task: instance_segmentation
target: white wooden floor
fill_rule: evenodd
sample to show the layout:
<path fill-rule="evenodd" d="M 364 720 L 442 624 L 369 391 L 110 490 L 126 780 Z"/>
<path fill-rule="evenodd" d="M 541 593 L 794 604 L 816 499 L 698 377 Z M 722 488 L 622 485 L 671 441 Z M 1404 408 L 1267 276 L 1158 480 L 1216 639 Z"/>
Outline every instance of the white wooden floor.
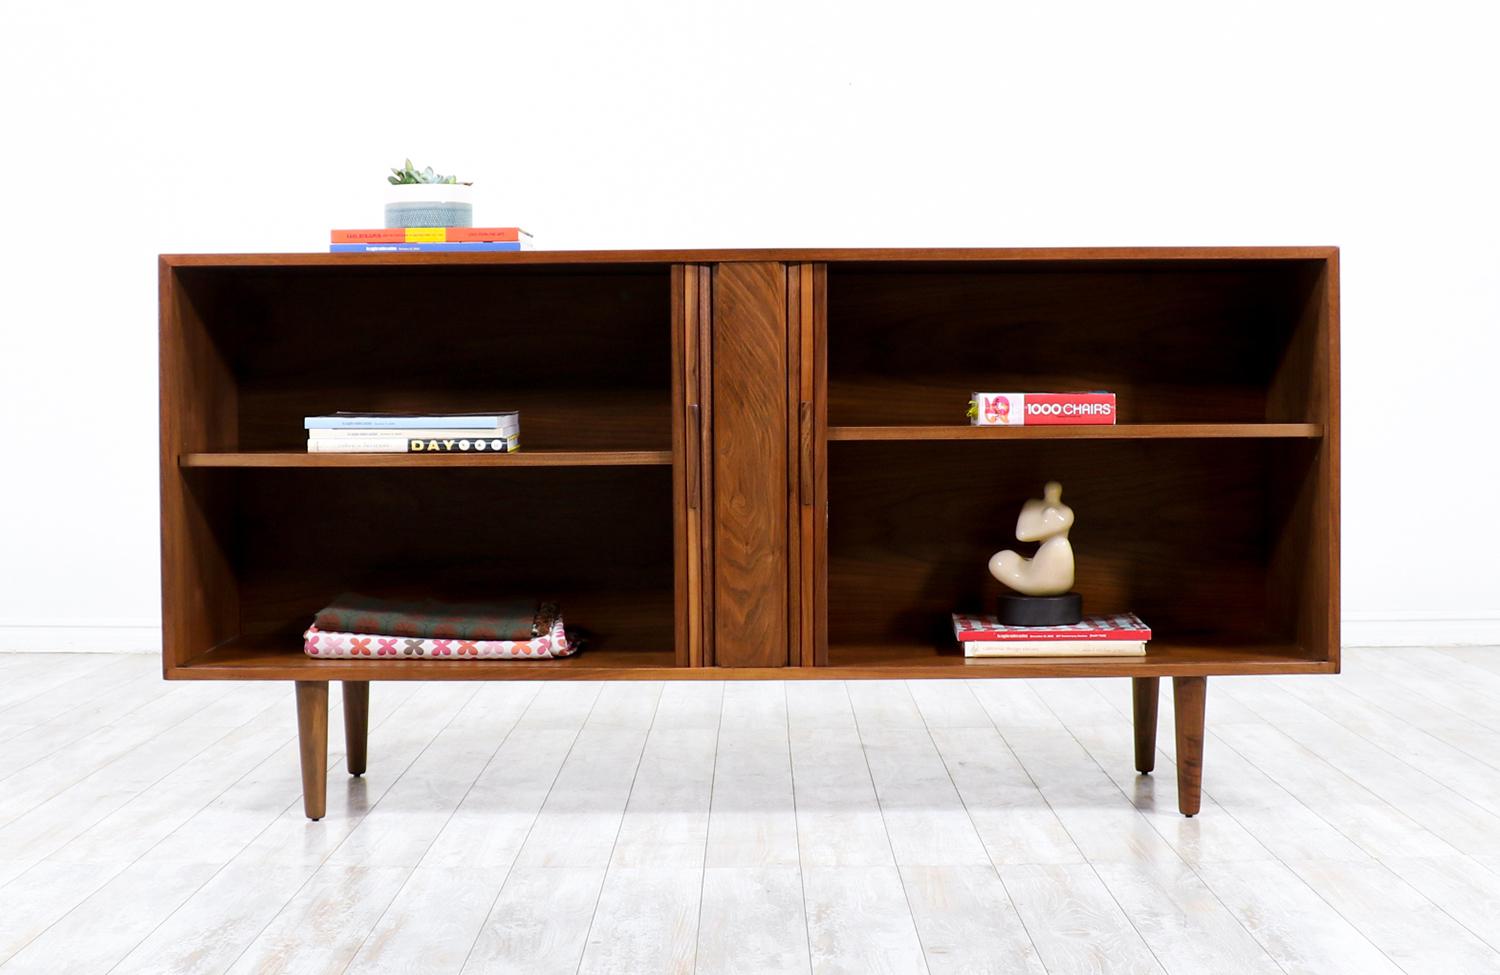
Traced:
<path fill-rule="evenodd" d="M 368 775 L 356 781 L 343 772 L 340 716 L 331 718 L 329 816 L 313 824 L 301 816 L 292 688 L 286 684 L 161 683 L 156 659 L 134 656 L 2 655 L 0 666 L 0 971 L 9 972 L 611 972 L 893 972 L 1441 973 L 1500 971 L 1500 649 L 1349 651 L 1341 678 L 1210 679 L 1204 810 L 1192 821 L 1176 814 L 1167 681 L 1156 776 L 1133 773 L 1128 681 L 502 684 L 375 684 Z"/>

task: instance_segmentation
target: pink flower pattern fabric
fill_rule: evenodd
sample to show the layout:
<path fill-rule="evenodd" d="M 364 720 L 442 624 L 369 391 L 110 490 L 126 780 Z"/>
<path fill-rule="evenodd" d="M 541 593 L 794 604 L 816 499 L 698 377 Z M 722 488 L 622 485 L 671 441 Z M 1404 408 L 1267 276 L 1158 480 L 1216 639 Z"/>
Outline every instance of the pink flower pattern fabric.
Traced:
<path fill-rule="evenodd" d="M 304 651 L 308 656 L 326 658 L 379 657 L 410 660 L 428 658 L 454 660 L 491 659 L 544 659 L 566 657 L 578 652 L 577 642 L 569 640 L 561 615 L 555 615 L 547 633 L 530 640 L 474 640 L 398 638 L 385 635 L 320 631 L 313 625 L 304 633 Z M 398 639 L 402 647 L 397 650 Z"/>

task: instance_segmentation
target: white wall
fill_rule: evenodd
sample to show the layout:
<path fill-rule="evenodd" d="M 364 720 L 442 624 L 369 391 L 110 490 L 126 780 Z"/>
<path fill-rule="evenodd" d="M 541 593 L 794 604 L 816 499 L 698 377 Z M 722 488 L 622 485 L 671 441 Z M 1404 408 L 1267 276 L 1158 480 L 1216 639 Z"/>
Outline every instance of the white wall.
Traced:
<path fill-rule="evenodd" d="M 158 599 L 155 428 L 155 255 L 162 251 L 322 250 L 329 226 L 366 226 L 378 219 L 383 169 L 405 156 L 476 179 L 481 220 L 532 227 L 547 247 L 1335 243 L 1343 248 L 1344 419 L 1344 594 L 1350 641 L 1500 640 L 1493 408 L 1500 311 L 1495 100 L 1500 88 L 1493 3 L 951 3 L 321 3 L 268 0 L 250 3 L 7 3 L 0 35 L 0 213 L 0 406 L 6 446 L 0 480 L 0 647 L 152 646 Z"/>

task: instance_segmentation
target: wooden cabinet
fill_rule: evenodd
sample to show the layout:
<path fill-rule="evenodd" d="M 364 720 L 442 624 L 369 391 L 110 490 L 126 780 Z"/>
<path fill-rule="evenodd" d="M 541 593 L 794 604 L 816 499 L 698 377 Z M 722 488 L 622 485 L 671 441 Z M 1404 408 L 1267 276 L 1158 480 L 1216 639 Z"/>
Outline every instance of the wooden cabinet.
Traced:
<path fill-rule="evenodd" d="M 540 252 L 499 255 L 194 255 L 161 259 L 161 433 L 164 672 L 168 678 L 295 680 L 306 756 L 326 732 L 326 681 L 341 680 L 357 702 L 370 679 L 607 679 L 1123 676 L 1137 679 L 1138 763 L 1149 768 L 1158 678 L 1177 681 L 1179 741 L 1200 749 L 1205 677 L 1219 674 L 1330 673 L 1338 670 L 1338 272 L 1333 248 L 1262 249 Z M 415 580 L 432 587 L 552 595 L 594 639 L 582 655 L 557 661 L 314 660 L 301 654 L 299 632 L 332 594 Z M 1078 587 L 1090 612 L 1137 610 L 1156 632 L 1145 658 L 964 659 L 951 644 L 949 611 L 981 607 L 999 591 L 983 567 L 990 552 L 1010 542 L 1017 506 L 1049 479 L 1061 480 L 1077 516 Z M 438 411 L 498 406 L 522 410 L 523 452 L 512 455 L 307 454 L 301 417 L 339 409 Z M 970 391 L 1098 389 L 1119 393 L 1118 426 L 970 428 L 962 415 Z M 1196 811 L 1195 777 L 1187 777 L 1183 811 Z M 311 771 L 309 811 L 323 780 Z M 362 738 L 363 708 L 346 733 Z"/>

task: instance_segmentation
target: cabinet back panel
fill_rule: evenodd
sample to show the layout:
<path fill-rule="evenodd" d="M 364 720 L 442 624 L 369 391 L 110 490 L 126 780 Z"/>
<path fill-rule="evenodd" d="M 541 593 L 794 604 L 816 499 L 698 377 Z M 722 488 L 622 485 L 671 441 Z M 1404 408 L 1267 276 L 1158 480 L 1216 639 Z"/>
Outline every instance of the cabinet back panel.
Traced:
<path fill-rule="evenodd" d="M 336 469 L 215 472 L 215 476 L 234 479 L 235 562 L 240 582 L 241 628 L 248 633 L 277 632 L 294 637 L 330 597 L 347 590 L 457 598 L 498 598 L 515 594 L 558 599 L 569 625 L 588 629 L 600 648 L 666 650 L 673 646 L 673 530 L 669 468 L 493 469 Z"/>
<path fill-rule="evenodd" d="M 295 449 L 302 443 L 302 417 L 334 410 L 415 412 L 521 409 L 523 444 L 540 449 L 670 449 L 671 318 L 669 268 L 652 266 L 624 268 L 430 267 L 403 268 L 185 269 L 180 273 L 206 330 L 232 368 L 238 388 L 238 444 L 239 449 Z"/>
<path fill-rule="evenodd" d="M 1324 266 L 1315 260 L 1171 265 L 1153 264 L 1058 268 L 1026 265 L 902 269 L 832 266 L 828 274 L 829 424 L 962 424 L 968 394 L 975 391 L 1062 391 L 1104 389 L 1119 395 L 1120 422 L 1255 422 L 1274 412 L 1282 419 L 1313 419 L 1309 388 L 1278 380 L 1278 368 L 1302 334 L 1316 331 L 1317 276 Z"/>

